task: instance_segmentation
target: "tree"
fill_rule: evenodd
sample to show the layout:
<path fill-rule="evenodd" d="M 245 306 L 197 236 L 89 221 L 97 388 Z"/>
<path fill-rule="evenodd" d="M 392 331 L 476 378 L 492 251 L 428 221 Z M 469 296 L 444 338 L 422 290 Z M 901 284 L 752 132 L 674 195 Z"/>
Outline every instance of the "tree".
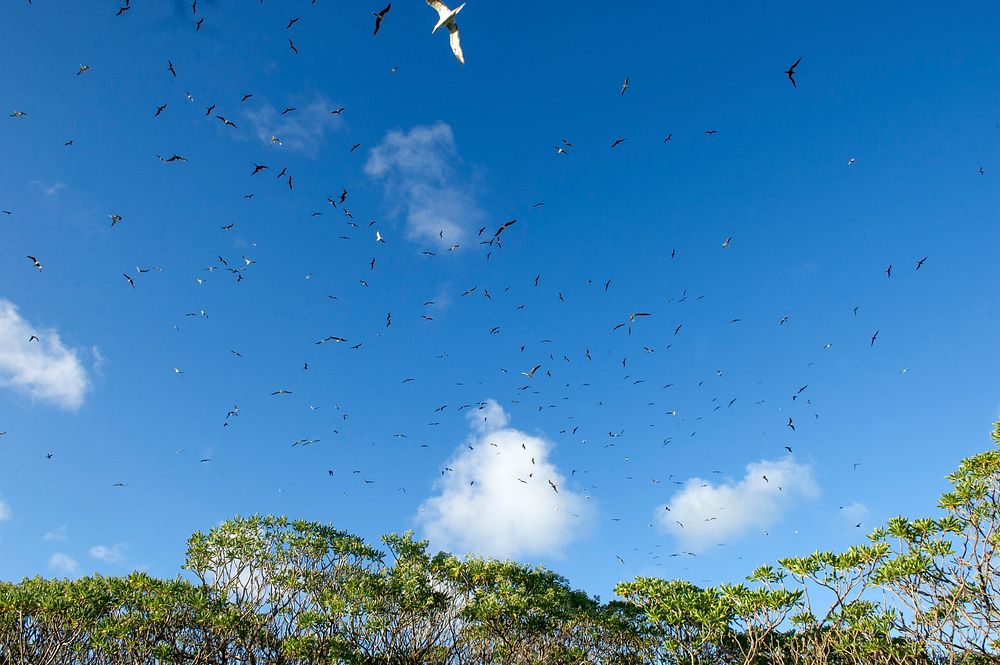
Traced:
<path fill-rule="evenodd" d="M 937 505 L 946 513 L 943 517 L 911 520 L 898 515 L 871 536 L 891 549 L 892 553 L 875 573 L 875 582 L 891 593 L 904 609 L 896 627 L 913 640 L 931 644 L 944 651 L 950 662 L 966 656 L 995 662 L 1000 657 L 1000 568 L 996 553 L 1000 538 L 1000 449 L 995 448 L 962 460 L 958 470 L 947 476 L 953 488 L 941 496 Z M 1000 444 L 1000 422 L 996 422 L 991 436 L 995 446 Z"/>

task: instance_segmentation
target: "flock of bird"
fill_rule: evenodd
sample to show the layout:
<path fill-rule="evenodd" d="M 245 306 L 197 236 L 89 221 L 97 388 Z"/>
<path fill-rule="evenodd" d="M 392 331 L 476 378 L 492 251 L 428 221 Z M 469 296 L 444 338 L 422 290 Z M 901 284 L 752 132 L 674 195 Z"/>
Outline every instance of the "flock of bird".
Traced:
<path fill-rule="evenodd" d="M 500 372 L 528 382 L 516 387 L 518 394 L 542 395 L 539 385 L 543 380 L 558 380 L 563 369 L 580 358 L 589 363 L 595 360 L 591 347 L 558 349 L 551 339 L 546 338 L 533 345 L 519 343 L 514 345 L 524 355 L 536 353 L 535 357 L 524 362 L 523 368 L 501 367 Z M 380 248 L 390 241 L 373 220 L 366 227 L 354 221 L 354 202 L 347 188 L 341 187 L 340 192 L 329 196 L 321 203 L 322 209 L 311 213 L 316 217 L 335 210 L 342 216 L 346 234 L 357 232 L 365 235 L 374 248 Z M 525 309 L 525 303 L 510 301 L 506 296 L 520 288 L 541 288 L 541 273 L 521 278 L 519 287 L 512 283 L 493 288 L 476 284 L 454 294 L 458 299 L 480 297 L 493 304 L 495 296 L 498 302 L 509 303 L 514 312 Z M 479 227 L 475 241 L 482 247 L 486 261 L 518 232 L 518 218 Z M 464 3 L 452 9 L 438 0 L 425 0 L 437 12 L 438 18 L 431 32 L 444 28 L 448 29 L 451 48 L 458 63 L 465 63 L 456 17 L 465 7 Z M 228 273 L 237 284 L 248 278 L 258 261 L 248 256 L 226 258 L 220 254 L 205 269 L 209 274 L 218 271 Z M 246 176 L 256 183 L 265 178 L 273 178 L 284 188 L 294 192 L 295 180 L 288 168 L 262 162 L 246 166 Z M 624 329 L 624 336 L 630 337 L 660 313 L 652 311 L 623 311 L 623 316 L 606 329 L 610 335 Z M 335 334 L 321 334 L 313 343 L 316 347 L 342 345 L 347 349 L 361 350 L 367 340 L 359 339 L 348 332 L 339 331 Z M 220 123 L 228 131 L 240 131 L 239 117 L 217 109 L 216 103 L 205 107 L 205 116 Z M 672 348 L 673 341 L 682 338 L 684 322 L 671 323 L 664 333 L 671 343 L 658 346 L 642 345 L 640 353 L 645 356 Z M 123 287 L 139 289 L 146 273 L 163 271 L 161 266 L 138 267 L 122 271 Z M 809 386 L 804 383 L 789 399 L 798 406 L 805 402 L 806 408 L 812 409 L 808 417 L 820 418 L 806 392 Z M 373 14 L 373 35 L 379 35 L 386 21 L 391 21 L 392 2 Z M 740 398 L 714 395 L 708 403 L 711 412 L 733 408 Z M 681 423 L 691 424 L 692 430 L 687 436 L 695 437 L 694 424 L 701 416 L 686 421 L 675 407 L 662 412 L 679 427 Z M 27 269 L 43 272 L 45 265 L 41 250 L 29 250 Z M 290 447 L 298 449 L 319 446 L 324 437 L 299 437 L 290 443 Z M 632 373 L 629 364 L 629 356 L 619 360 L 625 379 L 636 386 L 646 381 Z M 276 386 L 268 397 L 279 399 L 299 396 L 294 386 Z M 153 121 L 171 111 L 171 101 L 152 103 L 150 110 Z M 791 87 L 797 90 L 797 69 L 803 61 L 800 56 L 784 72 Z M 688 296 L 687 289 L 667 300 L 667 304 L 697 303 L 702 296 Z M 559 158 L 570 157 L 575 145 L 566 138 L 553 148 Z M 228 427 L 239 419 L 241 407 L 233 404 L 222 419 L 222 427 Z M 155 156 L 163 164 L 182 164 L 188 160 L 184 155 L 172 153 Z M 130 222 L 120 211 L 109 212 L 110 227 L 116 229 Z M 428 323 L 434 322 L 433 309 L 435 300 L 424 300 L 421 320 Z M 587 282 L 587 287 L 602 292 L 612 291 L 612 279 Z M 780 418 L 788 433 L 796 432 L 796 421 L 779 408 Z M 195 31 L 201 31 L 205 17 L 199 14 L 198 2 L 194 0 L 190 6 L 195 19 Z M 458 412 L 486 408 L 486 402 L 471 401 L 457 407 Z M 570 415 L 560 434 L 576 435 L 579 427 Z M 376 273 L 380 265 L 377 254 L 366 260 L 366 275 Z M 121 0 L 116 15 L 121 16 L 134 12 L 131 0 Z M 347 409 L 337 405 L 338 418 L 343 424 L 332 431 L 338 435 L 348 419 Z M 179 78 L 178 68 L 167 58 L 164 76 Z M 736 241 L 731 235 L 720 239 L 719 247 L 724 251 L 730 251 Z M 9 116 L 18 121 L 30 121 L 29 111 L 13 110 Z M 879 343 L 879 330 L 871 327 L 867 339 L 869 348 Z M 353 469 L 352 474 L 360 477 L 363 486 L 376 484 L 375 480 L 364 475 L 361 469 Z M 913 258 L 912 270 L 919 272 L 930 258 L 925 256 Z M 607 432 L 607 446 L 612 448 L 624 432 Z M 630 77 L 625 76 L 618 92 L 619 96 L 625 96 L 631 88 Z M 81 63 L 75 74 L 91 76 L 96 75 L 90 66 Z M 381 323 L 385 328 L 393 327 L 393 312 L 386 312 Z M 552 478 L 544 478 L 553 495 L 559 494 L 560 488 Z M 681 481 L 671 478 L 651 478 L 650 482 L 657 486 L 664 480 L 681 486 Z M 891 264 L 885 268 L 885 279 L 899 279 Z M 496 325 L 487 330 L 490 336 L 502 335 L 503 325 Z M 238 104 L 253 104 L 253 92 L 246 92 Z M 235 232 L 236 222 L 217 227 L 223 233 Z M 451 405 L 446 404 L 436 407 L 430 415 L 434 419 Z M 208 317 L 206 310 L 186 312 L 187 317 Z M 671 434 L 663 438 L 659 445 L 668 446 L 679 434 Z M 282 137 L 273 134 L 269 141 L 275 148 L 282 145 Z M 355 282 L 362 288 L 369 287 L 369 278 L 357 277 Z M 338 116 L 346 112 L 346 107 L 329 109 L 329 115 Z M 789 321 L 789 314 L 771 324 L 781 328 Z M 569 399 L 571 383 L 564 383 L 562 399 Z M 244 361 L 246 357 L 238 350 L 233 348 L 230 352 L 234 358 Z M 538 403 L 538 411 L 557 406 L 554 400 L 546 404 Z M 297 16 L 287 21 L 286 29 L 292 28 L 301 20 Z M 295 114 L 298 109 L 287 105 L 280 115 Z M 627 139 L 620 136 L 609 146 L 614 150 Z M 298 49 L 294 41 L 288 38 L 289 51 L 298 54 Z M 674 260 L 679 251 L 672 247 L 666 260 Z M 433 248 L 423 249 L 423 255 L 430 257 L 437 255 Z M 323 473 L 330 477 L 337 475 L 334 468 L 324 468 Z M 711 137 L 718 133 L 716 129 L 706 129 L 703 134 Z M 789 453 L 793 452 L 792 446 L 783 441 L 781 447 Z M 565 299 L 564 291 L 557 291 L 555 296 L 562 303 Z M 741 324 L 742 318 L 734 317 L 728 321 L 733 325 Z M 213 458 L 206 456 L 199 459 L 199 463 L 211 463 Z M 350 146 L 350 152 L 357 151 L 363 144 L 355 143 Z M 448 246 L 448 251 L 459 251 L 460 243 Z M 517 481 L 526 484 L 537 480 L 518 477 Z M 123 479 L 114 483 L 114 487 L 128 487 Z M 402 377 L 403 384 L 415 381 L 417 377 Z M 185 374 L 181 367 L 172 367 L 175 375 Z M 663 139 L 664 144 L 674 138 L 670 132 Z M 542 208 L 545 203 L 537 201 L 532 209 Z M 302 362 L 303 371 L 310 370 L 309 362 Z M 715 369 L 714 376 L 723 377 L 722 369 Z M 329 294 L 330 301 L 338 301 L 338 294 Z M 853 316 L 857 318 L 860 309 L 859 305 L 853 309 Z M 409 435 L 400 431 L 396 436 L 402 439 Z M 669 390 L 674 384 L 668 383 L 660 390 Z M 253 200 L 254 193 L 248 193 L 243 198 Z M 205 283 L 203 275 L 196 280 L 199 285 Z M 451 473 L 452 469 L 444 467 L 441 474 Z M 39 342 L 38 336 L 32 335 L 31 342 Z M 309 404 L 311 410 L 319 409 L 319 405 Z M 14 211 L 2 210 L 5 215 L 12 215 Z M 69 140 L 64 144 L 71 147 L 75 141 Z M 832 344 L 826 343 L 821 347 L 828 350 Z M 765 474 L 760 481 L 770 483 Z M 443 239 L 445 230 L 441 229 L 439 238 Z M 438 421 L 431 421 L 430 426 L 439 425 Z M 762 405 L 765 400 L 758 400 L 755 405 Z M 571 477 L 576 476 L 577 470 L 573 468 Z M 342 235 L 345 240 L 356 236 Z M 535 458 L 531 456 L 531 465 L 535 465 Z M 50 451 L 46 459 L 53 459 Z M 861 463 L 854 462 L 854 470 Z"/>

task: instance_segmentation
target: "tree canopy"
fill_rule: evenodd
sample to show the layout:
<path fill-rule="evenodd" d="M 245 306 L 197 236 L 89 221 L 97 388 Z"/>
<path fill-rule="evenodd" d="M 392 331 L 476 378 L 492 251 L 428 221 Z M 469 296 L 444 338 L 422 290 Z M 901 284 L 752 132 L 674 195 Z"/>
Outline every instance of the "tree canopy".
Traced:
<path fill-rule="evenodd" d="M 940 497 L 938 517 L 895 517 L 869 535 L 868 541 L 841 552 L 816 552 L 760 566 L 742 582 L 703 588 L 686 581 L 642 577 L 616 585 L 617 599 L 607 602 L 571 587 L 567 580 L 546 568 L 508 561 L 432 552 L 410 532 L 385 534 L 378 546 L 326 524 L 273 516 L 237 517 L 189 539 L 184 571 L 176 579 L 159 579 L 137 572 L 124 577 L 89 576 L 73 580 L 33 578 L 0 585 L 0 662 L 34 664 L 182 663 L 187 664 L 477 664 L 672 663 L 693 665 L 963 663 L 1000 663 L 1000 575 L 994 553 L 1000 539 L 1000 446 L 965 459 L 948 478 L 952 488 Z M 1000 445 L 1000 421 L 991 433 L 995 445 Z"/>

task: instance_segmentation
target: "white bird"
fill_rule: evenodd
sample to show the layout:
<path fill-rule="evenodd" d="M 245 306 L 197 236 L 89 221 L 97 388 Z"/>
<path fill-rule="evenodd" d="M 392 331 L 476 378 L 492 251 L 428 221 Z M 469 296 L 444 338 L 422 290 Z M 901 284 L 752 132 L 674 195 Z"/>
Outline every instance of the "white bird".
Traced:
<path fill-rule="evenodd" d="M 465 3 L 452 10 L 439 0 L 426 0 L 428 4 L 438 12 L 439 16 L 439 20 L 432 30 L 432 35 L 439 27 L 446 26 L 450 34 L 450 45 L 455 56 L 460 63 L 464 65 L 464 56 L 460 45 L 459 30 L 454 18 L 462 9 L 465 5 Z"/>

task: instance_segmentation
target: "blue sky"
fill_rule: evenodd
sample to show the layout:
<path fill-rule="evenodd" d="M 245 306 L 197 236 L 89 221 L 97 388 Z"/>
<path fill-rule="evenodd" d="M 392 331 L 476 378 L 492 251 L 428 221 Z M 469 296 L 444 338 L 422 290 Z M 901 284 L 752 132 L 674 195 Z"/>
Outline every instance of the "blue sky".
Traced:
<path fill-rule="evenodd" d="M 329 522 L 368 537 L 411 528 L 437 546 L 543 562 L 587 590 L 607 596 L 616 581 L 649 574 L 713 582 L 739 579 L 759 562 L 854 543 L 889 515 L 928 513 L 958 459 L 983 448 L 1000 403 L 997 374 L 998 48 L 996 7 L 913 4 L 905 12 L 853 2 L 833 8 L 725 3 L 694 7 L 625 3 L 617 16 L 564 3 L 536 6 L 530 21 L 498 3 L 469 3 L 458 18 L 467 65 L 458 65 L 424 2 L 395 3 L 378 36 L 372 37 L 374 4 L 210 1 L 141 3 L 117 18 L 115 3 L 7 2 L 0 28 L 7 53 L 2 90 L 0 228 L 0 577 L 124 572 L 137 567 L 172 577 L 182 563 L 186 536 L 238 513 L 269 512 Z M 511 218 L 501 247 L 478 244 Z M 782 71 L 801 55 L 794 90 Z M 618 331 L 635 311 L 651 314 Z"/>

